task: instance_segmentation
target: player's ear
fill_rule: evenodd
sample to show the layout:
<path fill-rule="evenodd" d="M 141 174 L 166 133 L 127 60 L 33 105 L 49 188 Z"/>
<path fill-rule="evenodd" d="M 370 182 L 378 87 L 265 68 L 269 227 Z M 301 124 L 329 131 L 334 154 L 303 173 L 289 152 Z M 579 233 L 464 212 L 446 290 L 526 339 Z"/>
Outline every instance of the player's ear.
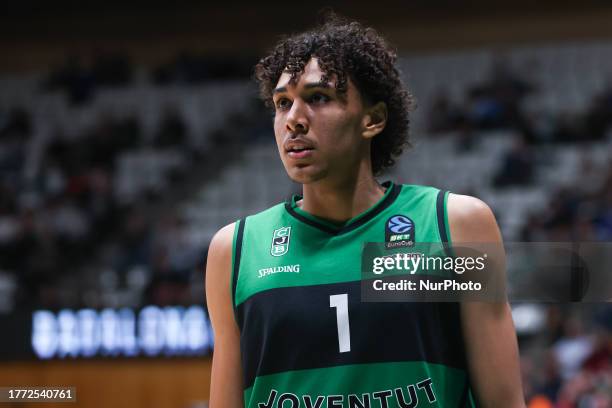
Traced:
<path fill-rule="evenodd" d="M 382 132 L 386 125 L 388 116 L 388 113 L 386 105 L 384 102 L 379 102 L 367 108 L 362 122 L 363 128 L 363 137 L 369 139 L 373 138 L 373 137 Z"/>

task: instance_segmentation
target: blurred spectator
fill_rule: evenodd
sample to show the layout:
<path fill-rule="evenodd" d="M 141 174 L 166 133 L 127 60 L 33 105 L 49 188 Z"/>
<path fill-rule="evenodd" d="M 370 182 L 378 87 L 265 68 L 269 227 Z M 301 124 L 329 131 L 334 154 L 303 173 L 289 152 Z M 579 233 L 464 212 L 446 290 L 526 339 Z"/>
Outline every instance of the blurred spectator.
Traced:
<path fill-rule="evenodd" d="M 451 102 L 447 92 L 444 88 L 437 92 L 427 116 L 428 124 L 428 131 L 432 133 L 441 133 L 456 129 L 457 125 L 460 123 L 464 123 L 466 119 L 464 112 L 462 112 L 460 108 Z"/>
<path fill-rule="evenodd" d="M 532 151 L 522 137 L 517 137 L 511 150 L 506 153 L 502 161 L 502 166 L 494 177 L 493 185 L 498 188 L 510 186 L 523 185 L 528 185 L 532 183 L 534 175 L 534 167 Z"/>
<path fill-rule="evenodd" d="M 159 148 L 164 148 L 176 146 L 182 146 L 186 144 L 187 140 L 187 129 L 184 121 L 177 110 L 171 107 L 167 107 L 158 132 L 155 136 L 154 141 L 154 145 Z"/>
<path fill-rule="evenodd" d="M 462 119 L 463 123 L 459 125 L 456 143 L 456 150 L 461 153 L 466 153 L 472 151 L 476 146 L 478 141 L 476 133 L 469 122 Z"/>
<path fill-rule="evenodd" d="M 43 89 L 48 91 L 63 90 L 67 93 L 69 100 L 75 105 L 81 105 L 91 101 L 99 87 L 110 86 L 124 86 L 130 83 L 132 76 L 131 67 L 126 55 L 97 52 L 93 58 L 84 58 L 79 55 L 72 55 L 68 56 L 63 66 L 49 75 L 42 85 Z"/>
<path fill-rule="evenodd" d="M 593 98 L 592 102 L 585 115 L 585 128 L 588 140 L 599 140 L 603 138 L 612 124 L 612 87 L 609 87 Z"/>
<path fill-rule="evenodd" d="M 612 188 L 608 188 L 604 193 L 599 202 L 599 208 L 598 215 L 595 216 L 594 221 L 594 226 L 597 232 L 598 239 L 602 241 L 612 241 Z"/>
<path fill-rule="evenodd" d="M 593 351 L 595 347 L 595 342 L 593 338 L 585 333 L 581 321 L 574 317 L 570 317 L 564 324 L 564 331 L 563 335 L 553 346 L 553 353 L 560 366 L 561 375 L 564 380 L 572 377 L 579 371 L 583 364 Z"/>
<path fill-rule="evenodd" d="M 521 236 L 524 241 L 612 241 L 612 165 L 608 165 L 605 171 L 587 158 L 583 158 L 580 165 L 580 170 L 571 186 L 563 186 L 550 193 L 550 198 L 547 209 L 541 213 L 534 213 L 530 215 L 521 231 Z"/>
<path fill-rule="evenodd" d="M 554 141 L 558 143 L 572 143 L 582 141 L 585 139 L 582 132 L 580 119 L 578 113 L 564 112 L 560 112 L 556 115 L 555 126 L 552 137 Z"/>
<path fill-rule="evenodd" d="M 97 51 L 92 70 L 92 74 L 97 84 L 101 86 L 126 86 L 131 82 L 132 76 L 132 69 L 129 60 L 126 55 L 118 53 L 112 53 Z"/>
<path fill-rule="evenodd" d="M 505 128 L 514 127 L 524 121 L 520 109 L 520 104 L 524 96 L 533 91 L 533 85 L 528 83 L 510 68 L 510 62 L 499 56 L 493 63 L 490 78 L 486 81 L 474 87 L 468 92 L 470 109 L 469 115 L 479 129 Z"/>
<path fill-rule="evenodd" d="M 31 135 L 32 129 L 31 117 L 28 111 L 22 108 L 14 108 L 7 113 L 0 111 L 0 142 L 7 139 L 25 140 Z"/>
<path fill-rule="evenodd" d="M 448 96 L 446 90 L 442 89 L 437 92 L 429 109 L 427 120 L 429 131 L 435 134 L 457 130 L 460 138 L 458 145 L 458 151 L 469 151 L 473 145 L 474 141 L 473 131 L 490 129 L 511 128 L 519 130 L 530 143 L 538 140 L 541 136 L 535 128 L 537 124 L 534 117 L 529 117 L 522 113 L 522 103 L 525 96 L 535 91 L 535 86 L 511 69 L 509 63 L 503 57 L 498 57 L 493 63 L 489 78 L 478 84 L 466 90 L 466 100 L 463 107 L 453 104 Z"/>
<path fill-rule="evenodd" d="M 183 83 L 190 84 L 201 83 L 206 81 L 231 79 L 240 78 L 248 78 L 251 74 L 251 70 L 257 59 L 250 57 L 238 57 L 234 55 L 204 56 L 187 52 L 183 52 L 174 60 L 164 64 L 153 70 L 152 75 L 153 82 L 159 85 L 166 85 L 172 83 Z"/>
<path fill-rule="evenodd" d="M 63 90 L 67 93 L 70 102 L 75 105 L 80 105 L 89 102 L 92 98 L 96 89 L 96 81 L 90 66 L 80 57 L 75 55 L 70 55 L 66 60 L 65 64 L 56 71 L 51 73 L 43 85 L 43 89 L 48 91 Z"/>
<path fill-rule="evenodd" d="M 131 267 L 141 265 L 148 265 L 152 254 L 151 230 L 148 219 L 139 211 L 136 205 L 126 216 L 123 223 L 123 227 L 118 231 L 118 236 L 115 237 L 119 251 L 118 257 L 115 268 L 122 273 L 127 272 Z"/>

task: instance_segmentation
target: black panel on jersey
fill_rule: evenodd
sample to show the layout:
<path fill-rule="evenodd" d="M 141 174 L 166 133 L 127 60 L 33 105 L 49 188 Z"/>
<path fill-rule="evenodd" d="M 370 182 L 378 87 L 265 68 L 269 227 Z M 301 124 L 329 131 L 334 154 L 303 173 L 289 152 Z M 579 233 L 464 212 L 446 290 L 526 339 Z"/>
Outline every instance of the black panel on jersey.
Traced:
<path fill-rule="evenodd" d="M 293 370 L 325 367 L 349 364 L 408 361 L 425 361 L 465 369 L 466 365 L 460 324 L 459 307 L 458 303 L 428 303 L 424 302 L 404 303 L 377 303 L 361 302 L 361 281 L 331 284 L 281 288 L 272 289 L 255 294 L 236 308 L 241 332 L 241 352 L 243 363 L 244 387 L 249 388 L 258 376 Z M 348 294 L 348 308 L 351 350 L 344 353 L 339 352 L 336 309 L 330 307 L 330 295 Z"/>
<path fill-rule="evenodd" d="M 292 205 L 292 199 L 285 203 L 285 208 L 290 215 L 307 224 L 333 235 L 338 235 L 346 233 L 353 230 L 366 223 L 375 217 L 381 212 L 392 204 L 401 192 L 402 185 L 393 184 L 392 189 L 382 202 L 381 202 L 367 214 L 363 217 L 352 223 L 334 228 L 326 224 L 320 223 L 313 219 L 308 218 L 296 212 Z M 382 186 L 389 188 L 392 182 L 388 181 L 382 184 Z"/>
<path fill-rule="evenodd" d="M 470 387 L 469 384 L 469 380 L 470 379 L 466 378 L 465 386 L 464 387 L 461 398 L 459 403 L 458 408 L 464 408 L 468 406 L 468 400 Z"/>
<path fill-rule="evenodd" d="M 438 225 L 439 233 L 445 252 L 449 256 L 453 256 L 452 250 L 449 245 L 450 237 L 449 232 L 446 227 L 444 202 L 446 191 L 440 190 L 437 195 L 436 204 L 437 223 Z"/>
<path fill-rule="evenodd" d="M 436 206 L 437 219 L 438 223 L 439 233 L 441 239 L 443 243 L 449 243 L 449 238 L 446 229 L 445 219 L 444 214 L 444 199 L 446 192 L 442 190 L 440 190 L 437 195 Z"/>
<path fill-rule="evenodd" d="M 231 291 L 232 289 L 232 304 L 235 305 L 235 297 L 240 267 L 241 252 L 243 240 L 244 230 L 244 226 L 246 219 L 242 219 L 238 221 L 238 231 L 237 231 L 234 257 L 233 274 Z"/>

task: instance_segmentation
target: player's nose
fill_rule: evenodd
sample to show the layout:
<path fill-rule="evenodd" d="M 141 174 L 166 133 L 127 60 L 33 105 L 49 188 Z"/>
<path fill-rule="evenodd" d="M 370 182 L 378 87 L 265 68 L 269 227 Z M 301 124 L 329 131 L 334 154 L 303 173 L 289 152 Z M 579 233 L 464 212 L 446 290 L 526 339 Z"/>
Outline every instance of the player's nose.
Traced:
<path fill-rule="evenodd" d="M 304 134 L 308 133 L 309 126 L 308 123 L 308 119 L 305 112 L 305 107 L 303 102 L 299 101 L 294 101 L 288 114 L 286 118 L 286 124 L 287 130 L 293 134 Z"/>

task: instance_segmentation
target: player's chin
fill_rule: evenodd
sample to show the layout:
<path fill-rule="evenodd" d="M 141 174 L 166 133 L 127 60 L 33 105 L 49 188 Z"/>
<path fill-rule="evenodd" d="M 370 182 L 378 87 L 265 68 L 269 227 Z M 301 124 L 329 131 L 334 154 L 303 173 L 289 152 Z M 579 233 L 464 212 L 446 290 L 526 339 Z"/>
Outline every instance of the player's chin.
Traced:
<path fill-rule="evenodd" d="M 295 165 L 286 166 L 286 170 L 289 177 L 292 181 L 302 184 L 307 184 L 315 182 L 323 178 L 325 173 L 312 164 L 293 164 Z"/>

